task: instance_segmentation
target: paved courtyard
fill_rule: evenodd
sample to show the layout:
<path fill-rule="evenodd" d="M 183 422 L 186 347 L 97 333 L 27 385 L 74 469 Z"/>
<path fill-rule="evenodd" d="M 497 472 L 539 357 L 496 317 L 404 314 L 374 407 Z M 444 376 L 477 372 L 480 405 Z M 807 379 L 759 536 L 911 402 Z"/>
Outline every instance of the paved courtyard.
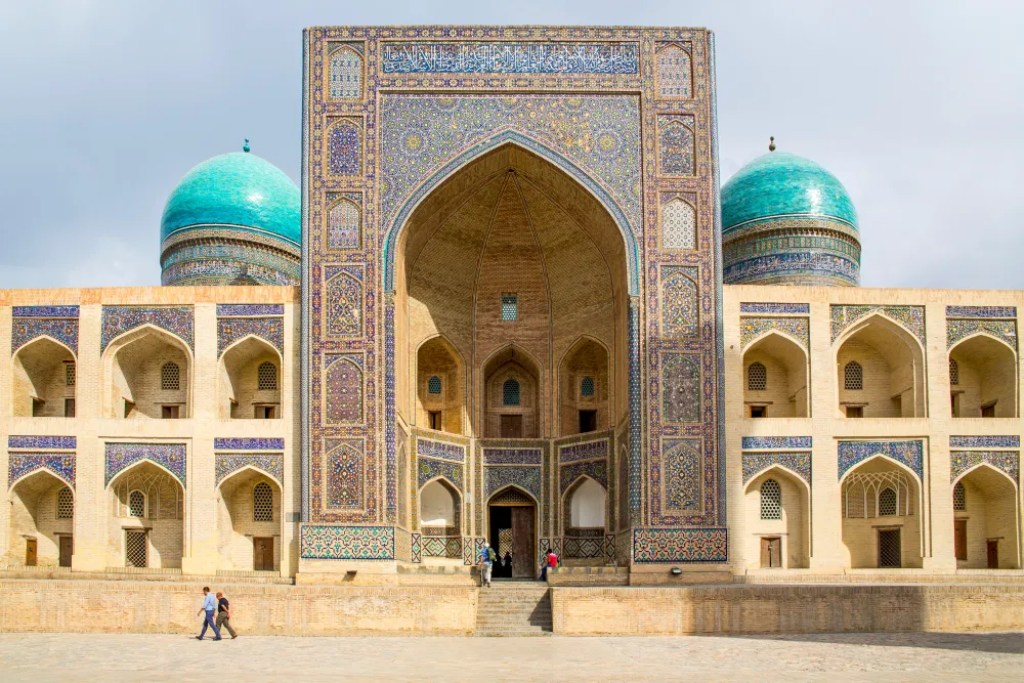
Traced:
<path fill-rule="evenodd" d="M 991 634 L 864 634 L 758 637 L 573 638 L 325 638 L 241 637 L 236 640 L 198 642 L 188 636 L 164 635 L 0 634 L 0 679 L 7 683 L 19 681 L 328 681 L 631 681 L 784 681 L 788 683 L 862 681 L 1024 681 L 1024 632 Z"/>

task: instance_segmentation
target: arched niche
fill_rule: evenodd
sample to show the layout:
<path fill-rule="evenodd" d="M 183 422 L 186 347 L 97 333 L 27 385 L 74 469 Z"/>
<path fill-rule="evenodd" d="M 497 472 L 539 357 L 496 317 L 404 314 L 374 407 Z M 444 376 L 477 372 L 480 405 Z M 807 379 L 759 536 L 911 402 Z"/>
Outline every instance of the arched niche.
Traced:
<path fill-rule="evenodd" d="M 749 533 L 745 535 L 747 567 L 751 569 L 788 568 L 803 568 L 809 566 L 810 546 L 810 494 L 806 482 L 786 468 L 773 466 L 749 480 L 744 489 L 744 519 Z"/>
<path fill-rule="evenodd" d="M 453 345 L 443 337 L 437 336 L 421 344 L 417 352 L 416 410 L 417 424 L 423 427 L 462 435 L 465 413 L 465 391 L 464 364 L 460 355 Z"/>
<path fill-rule="evenodd" d="M 606 532 L 606 512 L 607 492 L 602 485 L 590 477 L 581 476 L 564 493 L 562 503 L 562 513 L 563 555 L 568 565 L 604 564 L 604 536 Z"/>
<path fill-rule="evenodd" d="M 68 347 L 47 337 L 40 337 L 19 348 L 12 359 L 12 405 L 14 417 L 74 417 L 76 412 L 76 395 L 77 373 L 75 357 Z"/>
<path fill-rule="evenodd" d="M 462 561 L 462 551 L 461 495 L 450 482 L 441 477 L 427 482 L 420 491 L 420 526 L 423 558 L 445 558 Z"/>
<path fill-rule="evenodd" d="M 744 416 L 749 417 L 809 417 L 809 399 L 807 377 L 808 358 L 805 349 L 788 336 L 775 332 L 770 332 L 748 346 L 743 354 L 743 366 Z"/>
<path fill-rule="evenodd" d="M 222 569 L 246 571 L 280 571 L 282 515 L 281 510 L 281 488 L 279 483 L 265 473 L 252 468 L 244 468 L 225 478 L 218 487 L 218 553 Z"/>
<path fill-rule="evenodd" d="M 485 438 L 539 438 L 542 432 L 540 406 L 540 368 L 534 359 L 516 346 L 509 346 L 490 357 L 483 366 L 484 388 L 483 422 Z"/>
<path fill-rule="evenodd" d="M 926 390 L 923 349 L 916 337 L 899 324 L 880 314 L 873 314 L 846 333 L 838 342 L 837 356 L 838 415 L 848 417 L 873 417 L 890 418 L 926 416 Z M 861 389 L 849 380 L 858 373 L 846 371 L 851 362 L 860 367 Z"/>
<path fill-rule="evenodd" d="M 222 354 L 219 363 L 219 392 L 218 411 L 220 419 L 281 419 L 281 384 L 283 377 L 281 356 L 275 348 L 264 340 L 254 336 L 248 336 L 232 345 Z"/>
<path fill-rule="evenodd" d="M 108 501 L 108 565 L 148 568 L 180 568 L 184 547 L 184 490 L 179 480 L 163 468 L 146 459 L 124 470 L 113 479 L 107 489 Z"/>
<path fill-rule="evenodd" d="M 846 561 L 845 566 L 851 568 L 921 568 L 923 559 L 921 550 L 923 522 L 920 482 L 910 469 L 884 455 L 876 455 L 864 461 L 846 473 L 840 483 L 841 494 L 842 538 Z"/>
<path fill-rule="evenodd" d="M 161 329 L 147 325 L 124 334 L 112 341 L 104 354 L 104 367 L 106 394 L 105 411 L 106 417 L 136 419 L 183 419 L 189 417 L 190 411 L 192 357 L 189 348 L 177 337 Z"/>
<path fill-rule="evenodd" d="M 66 482 L 43 468 L 33 472 L 14 482 L 9 495 L 10 509 L 7 557 L 7 564 L 12 567 L 23 566 L 70 566 L 70 551 L 61 545 L 72 542 L 74 527 L 74 491 Z M 69 511 L 66 498 L 69 494 L 72 504 Z"/>
<path fill-rule="evenodd" d="M 585 337 L 576 341 L 563 358 L 559 366 L 558 375 L 559 399 L 559 435 L 565 436 L 610 428 L 611 382 L 607 347 L 590 338 Z"/>
<path fill-rule="evenodd" d="M 1021 565 L 1019 541 L 1020 535 L 1017 486 L 1005 473 L 986 464 L 980 464 L 962 475 L 953 482 L 951 490 L 955 492 L 957 485 L 963 486 L 961 506 L 957 504 L 958 496 L 954 496 L 954 550 L 958 568 L 979 569 L 1019 569 Z"/>
<path fill-rule="evenodd" d="M 1004 342 L 985 334 L 978 334 L 965 339 L 952 348 L 949 353 L 951 373 L 951 411 L 953 417 L 1014 417 L 1018 416 L 1017 393 L 1017 360 L 1015 352 Z"/>

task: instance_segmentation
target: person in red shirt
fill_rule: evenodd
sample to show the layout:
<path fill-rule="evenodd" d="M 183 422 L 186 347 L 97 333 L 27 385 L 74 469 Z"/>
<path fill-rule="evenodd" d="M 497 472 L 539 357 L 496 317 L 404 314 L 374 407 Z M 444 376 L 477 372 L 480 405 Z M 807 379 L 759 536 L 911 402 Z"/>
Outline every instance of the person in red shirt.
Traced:
<path fill-rule="evenodd" d="M 542 567 L 541 580 L 547 580 L 547 574 L 549 570 L 558 566 L 558 557 L 550 547 L 546 552 L 546 557 Z"/>

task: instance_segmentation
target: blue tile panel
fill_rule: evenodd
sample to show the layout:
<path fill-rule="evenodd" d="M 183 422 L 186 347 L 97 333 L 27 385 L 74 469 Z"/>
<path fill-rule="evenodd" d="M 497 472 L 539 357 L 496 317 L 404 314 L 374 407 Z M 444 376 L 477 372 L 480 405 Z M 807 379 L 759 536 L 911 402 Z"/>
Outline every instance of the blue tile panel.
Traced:
<path fill-rule="evenodd" d="M 952 318 L 1017 318 L 1017 311 L 1016 307 L 1008 306 L 946 306 L 946 316 Z"/>
<path fill-rule="evenodd" d="M 284 304 L 217 304 L 216 309 L 216 313 L 218 317 L 246 317 L 269 316 L 283 316 L 285 307 Z"/>
<path fill-rule="evenodd" d="M 78 319 L 80 316 L 80 308 L 76 305 L 71 305 L 67 306 L 16 306 L 12 307 L 12 317 L 37 318 L 57 318 Z"/>
<path fill-rule="evenodd" d="M 381 69 L 384 74 L 427 73 L 493 74 L 639 74 L 639 44 L 634 42 L 611 43 L 557 42 L 489 42 L 385 42 L 381 49 Z"/>
<path fill-rule="evenodd" d="M 812 449 L 812 436 L 795 436 L 793 437 L 743 437 L 741 443 L 742 450 L 757 450 L 780 449 L 784 450 L 803 449 Z"/>
<path fill-rule="evenodd" d="M 518 464 L 525 465 L 542 465 L 542 452 L 540 449 L 520 448 L 483 448 L 483 459 L 485 464 L 492 465 Z"/>
<path fill-rule="evenodd" d="M 300 533 L 300 555 L 301 559 L 336 560 L 366 560 L 387 561 L 395 559 L 395 528 L 390 526 L 332 526 L 303 524 Z"/>
<path fill-rule="evenodd" d="M 78 350 L 79 322 L 77 318 L 14 317 L 12 323 L 11 350 L 12 354 L 33 340 L 46 336 L 65 344 L 76 356 Z"/>
<path fill-rule="evenodd" d="M 431 480 L 439 477 L 447 480 L 460 492 L 465 491 L 464 476 L 464 465 L 447 461 L 420 457 L 418 461 L 417 470 L 417 484 L 420 489 Z"/>
<path fill-rule="evenodd" d="M 976 333 L 985 333 L 1002 340 L 1016 351 L 1018 340 L 1016 320 L 976 319 L 957 319 L 947 318 L 947 348 L 951 348 L 960 341 Z"/>
<path fill-rule="evenodd" d="M 224 450 L 269 450 L 282 451 L 285 447 L 285 440 L 282 438 L 215 438 L 214 443 L 214 449 L 219 451 Z"/>
<path fill-rule="evenodd" d="M 755 476 L 776 465 L 786 468 L 802 477 L 807 485 L 811 486 L 811 452 L 803 452 L 768 451 L 755 453 L 743 453 L 742 461 L 744 485 Z"/>
<path fill-rule="evenodd" d="M 609 443 L 607 439 L 599 439 L 601 440 L 592 441 L 566 446 L 561 446 L 558 451 L 559 453 L 559 462 L 566 463 L 583 460 L 602 458 L 608 457 L 608 447 Z"/>
<path fill-rule="evenodd" d="M 484 495 L 485 501 L 494 493 L 508 486 L 515 486 L 529 492 L 538 501 L 542 501 L 541 488 L 541 468 L 537 467 L 501 466 L 490 466 L 484 468 L 484 478 L 485 484 Z"/>
<path fill-rule="evenodd" d="M 951 453 L 951 469 L 950 478 L 951 482 L 976 466 L 982 464 L 986 464 L 1004 472 L 1016 484 L 1020 485 L 1019 452 L 1015 451 L 960 451 Z"/>
<path fill-rule="evenodd" d="M 257 453 L 259 454 L 233 454 L 229 455 L 217 454 L 215 460 L 216 485 L 218 485 L 228 476 L 247 467 L 251 467 L 264 472 L 276 480 L 278 484 L 283 486 L 283 455 L 279 454 Z"/>
<path fill-rule="evenodd" d="M 77 440 L 76 436 L 28 436 L 10 435 L 8 438 L 8 447 L 12 449 L 43 449 L 47 450 L 56 449 L 62 449 L 72 450 L 76 448 Z"/>
<path fill-rule="evenodd" d="M 783 317 L 774 316 L 770 317 L 741 317 L 741 349 L 745 348 L 753 341 L 768 332 L 773 330 L 783 333 L 798 342 L 808 352 L 810 348 L 809 319 L 805 317 Z"/>
<path fill-rule="evenodd" d="M 251 335 L 262 339 L 270 344 L 283 355 L 284 351 L 284 323 L 282 317 L 223 317 L 218 319 L 218 356 L 237 341 Z"/>
<path fill-rule="evenodd" d="M 879 314 L 899 323 L 913 334 L 924 345 L 926 344 L 925 333 L 925 310 L 923 306 L 846 305 L 832 305 L 830 309 L 831 331 L 831 341 L 835 342 L 849 327 L 873 314 Z"/>
<path fill-rule="evenodd" d="M 116 476 L 126 469 L 139 462 L 147 460 L 163 467 L 176 477 L 182 485 L 186 487 L 186 444 L 106 443 L 105 448 L 105 484 L 109 484 Z"/>
<path fill-rule="evenodd" d="M 981 449 L 990 448 L 1020 448 L 1020 437 L 1015 435 L 995 436 L 955 436 L 951 435 L 949 438 L 949 446 L 951 449 L 956 448 L 977 448 Z"/>
<path fill-rule="evenodd" d="M 633 561 L 638 564 L 671 563 L 723 563 L 728 561 L 728 530 L 724 528 L 634 528 L 633 533 Z"/>
<path fill-rule="evenodd" d="M 788 285 L 795 286 L 860 286 L 860 263 L 842 254 L 832 253 L 824 249 L 805 252 L 791 251 L 764 254 L 749 258 L 743 258 L 732 245 L 726 244 L 722 250 L 726 264 L 723 269 L 723 277 L 726 284 Z"/>
<path fill-rule="evenodd" d="M 161 284 L 165 286 L 206 286 L 251 285 L 293 286 L 300 284 L 301 257 L 289 242 L 278 241 L 261 234 L 218 227 L 205 227 L 190 230 L 165 242 L 161 258 Z"/>
<path fill-rule="evenodd" d="M 101 349 L 105 350 L 110 343 L 121 334 L 148 324 L 174 334 L 186 343 L 188 347 L 194 351 L 194 318 L 192 306 L 145 307 L 125 306 L 104 306 L 102 310 L 102 334 Z"/>
<path fill-rule="evenodd" d="M 748 302 L 740 303 L 740 313 L 770 314 L 810 314 L 810 304 L 798 303 L 778 303 L 766 302 L 760 303 Z"/>
<path fill-rule="evenodd" d="M 427 439 L 416 438 L 416 451 L 417 455 L 452 460 L 460 463 L 465 462 L 465 447 L 457 444 L 449 443 Z"/>
<path fill-rule="evenodd" d="M 883 455 L 906 466 L 918 475 L 919 479 L 923 481 L 924 453 L 924 443 L 920 440 L 902 440 L 898 441 L 839 441 L 838 446 L 838 479 L 842 479 L 846 472 L 860 463 L 876 455 Z"/>
<path fill-rule="evenodd" d="M 579 462 L 560 466 L 560 494 L 564 494 L 569 487 L 580 477 L 587 476 L 601 484 L 607 492 L 608 486 L 608 467 L 606 461 L 602 460 L 597 461 Z"/>
<path fill-rule="evenodd" d="M 10 454 L 8 468 L 8 487 L 23 477 L 38 470 L 46 470 L 56 475 L 71 487 L 75 488 L 76 478 L 76 458 L 74 453 L 61 452 L 55 453 L 34 453 L 19 452 Z"/>

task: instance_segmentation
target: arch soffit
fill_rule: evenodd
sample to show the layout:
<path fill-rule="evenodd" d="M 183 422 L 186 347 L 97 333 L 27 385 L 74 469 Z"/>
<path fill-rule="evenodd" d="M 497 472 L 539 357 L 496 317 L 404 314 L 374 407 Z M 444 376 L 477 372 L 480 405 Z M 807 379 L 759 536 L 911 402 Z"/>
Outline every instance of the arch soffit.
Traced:
<path fill-rule="evenodd" d="M 123 332 L 109 342 L 103 353 L 104 362 L 111 360 L 124 348 L 150 334 L 166 337 L 176 347 L 184 353 L 191 369 L 194 360 L 192 351 L 188 344 L 179 336 L 163 328 L 147 322 Z"/>
<path fill-rule="evenodd" d="M 1006 472 L 988 462 L 980 462 L 973 465 L 957 476 L 951 483 L 951 489 L 959 483 L 966 477 L 982 468 L 987 468 L 999 475 L 1012 485 L 1015 492 L 1018 487 L 1017 482 Z M 1016 494 L 1014 499 L 1016 502 Z"/>
<path fill-rule="evenodd" d="M 916 473 L 911 468 L 904 464 L 883 453 L 877 453 L 865 459 L 848 469 L 840 479 L 839 484 L 841 488 L 847 477 L 861 468 L 868 463 L 878 459 L 883 459 L 909 475 L 915 483 L 917 487 L 918 496 L 923 496 L 923 483 Z"/>
<path fill-rule="evenodd" d="M 531 353 L 515 342 L 509 342 L 494 350 L 485 357 L 480 365 L 484 370 L 483 374 L 485 382 L 492 375 L 497 368 L 501 367 L 505 363 L 500 363 L 491 368 L 489 366 L 501 353 L 512 350 L 514 354 L 518 352 L 527 358 L 533 367 L 527 369 L 532 371 L 539 380 L 543 377 L 543 367 Z M 514 362 L 519 362 L 513 358 Z"/>
<path fill-rule="evenodd" d="M 125 467 L 112 476 L 104 488 L 109 490 L 123 477 L 144 464 L 148 463 L 156 467 L 171 478 L 184 492 L 185 488 L 185 484 L 172 472 L 165 466 L 147 457 L 135 461 Z"/>
<path fill-rule="evenodd" d="M 811 488 L 810 483 L 800 474 L 794 470 L 779 463 L 773 463 L 754 473 L 749 479 L 744 486 L 744 492 L 745 494 L 750 492 L 755 482 L 767 474 L 777 473 L 792 478 L 802 486 L 802 490 L 809 496 L 811 492 Z"/>
<path fill-rule="evenodd" d="M 218 360 L 221 365 L 225 363 L 226 356 L 239 345 L 250 340 L 254 340 L 268 347 L 281 364 L 283 364 L 283 357 L 280 351 L 276 348 L 272 342 L 252 332 L 250 332 L 232 342 L 221 352 Z"/>
<path fill-rule="evenodd" d="M 423 490 L 432 483 L 438 483 L 442 486 L 456 499 L 455 502 L 456 505 L 460 504 L 462 497 L 462 493 L 456 484 L 443 475 L 437 475 L 426 481 L 419 489 L 419 494 L 422 495 Z"/>
<path fill-rule="evenodd" d="M 561 495 L 563 503 L 569 500 L 576 490 L 582 486 L 585 480 L 591 481 L 597 484 L 604 492 L 607 497 L 608 492 L 607 489 L 603 484 L 587 474 L 581 473 L 566 487 L 565 492 Z"/>
<path fill-rule="evenodd" d="M 42 334 L 27 341 L 12 352 L 12 359 L 16 358 L 24 350 L 40 341 L 49 341 L 59 346 L 71 354 L 74 360 L 77 362 L 77 354 L 65 343 L 47 334 Z"/>
<path fill-rule="evenodd" d="M 947 351 L 947 355 L 951 355 L 953 351 L 965 343 L 974 339 L 981 337 L 996 342 L 1010 352 L 1016 362 L 1018 356 L 1017 352 L 1007 341 L 996 336 L 985 330 L 976 330 L 954 343 Z"/>
<path fill-rule="evenodd" d="M 776 329 L 770 329 L 763 332 L 749 341 L 742 351 L 742 356 L 744 357 L 757 346 L 774 335 L 796 346 L 801 352 L 806 363 L 808 356 L 808 349 L 806 349 L 802 342 L 786 332 Z"/>
<path fill-rule="evenodd" d="M 925 350 L 919 338 L 903 324 L 880 311 L 875 311 L 854 323 L 841 334 L 833 344 L 834 352 L 838 357 L 838 352 L 848 340 L 874 323 L 881 322 L 883 327 L 893 326 L 900 332 L 896 335 L 903 340 L 921 358 L 925 358 Z"/>
<path fill-rule="evenodd" d="M 40 464 L 11 481 L 8 486 L 8 491 L 13 492 L 15 487 L 29 479 L 41 475 L 48 475 L 71 490 L 73 498 L 77 499 L 77 495 L 74 484 L 69 481 L 65 478 L 44 465 Z"/>
<path fill-rule="evenodd" d="M 461 153 L 414 188 L 410 196 L 400 208 L 388 229 L 383 248 L 383 284 L 385 292 L 394 292 L 394 273 L 395 251 L 398 237 L 415 210 L 427 196 L 448 179 L 477 159 L 505 144 L 513 144 L 547 161 L 576 181 L 610 214 L 624 241 L 629 295 L 636 297 L 639 293 L 639 277 L 638 266 L 639 252 L 633 230 L 620 206 L 601 185 L 576 164 L 537 140 L 517 131 L 506 129 L 486 140 L 475 144 Z"/>
<path fill-rule="evenodd" d="M 595 337 L 588 334 L 581 334 L 570 344 L 559 359 L 556 366 L 560 371 L 568 359 L 582 346 L 587 342 L 592 342 L 600 346 L 606 355 L 606 357 L 611 355 L 608 345 Z"/>
<path fill-rule="evenodd" d="M 535 506 L 539 506 L 541 504 L 534 495 L 522 487 L 516 484 L 507 484 L 488 496 L 485 502 L 485 505 L 489 506 L 492 499 L 508 491 L 513 490 L 526 496 L 532 501 Z"/>
<path fill-rule="evenodd" d="M 435 342 L 439 339 L 447 351 L 451 352 L 459 364 L 461 369 L 466 367 L 465 359 L 462 353 L 447 336 L 442 333 L 435 333 L 422 339 L 416 346 L 415 351 L 417 358 L 422 347 L 431 342 Z"/>
<path fill-rule="evenodd" d="M 278 480 L 276 476 L 265 469 L 252 464 L 246 464 L 224 476 L 216 485 L 215 489 L 220 490 L 223 485 L 237 476 L 242 474 L 248 471 L 265 476 L 278 487 L 278 493 L 283 492 L 283 484 Z"/>

